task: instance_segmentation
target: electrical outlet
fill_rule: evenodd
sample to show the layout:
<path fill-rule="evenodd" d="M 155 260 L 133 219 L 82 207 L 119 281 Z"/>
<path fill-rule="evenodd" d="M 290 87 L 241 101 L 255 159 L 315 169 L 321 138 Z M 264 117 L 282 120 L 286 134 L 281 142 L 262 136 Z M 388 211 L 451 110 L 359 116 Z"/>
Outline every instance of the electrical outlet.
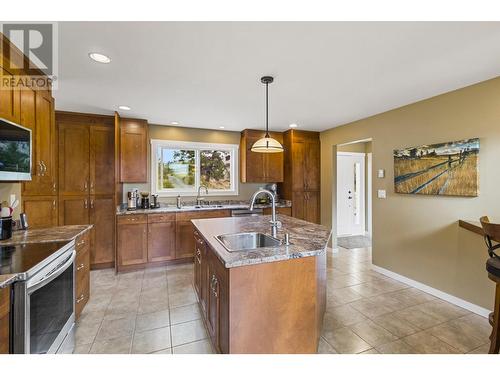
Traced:
<path fill-rule="evenodd" d="M 383 199 L 387 198 L 386 197 L 386 190 L 378 190 L 377 192 L 378 198 Z"/>
<path fill-rule="evenodd" d="M 384 178 L 385 176 L 385 170 L 383 169 L 379 169 L 378 172 L 378 178 Z"/>

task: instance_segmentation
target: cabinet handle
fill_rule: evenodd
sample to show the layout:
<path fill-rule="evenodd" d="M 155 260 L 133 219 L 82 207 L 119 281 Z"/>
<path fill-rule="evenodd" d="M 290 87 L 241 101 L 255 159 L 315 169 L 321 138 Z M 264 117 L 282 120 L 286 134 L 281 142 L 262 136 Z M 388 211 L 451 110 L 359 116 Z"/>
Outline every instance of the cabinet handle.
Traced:
<path fill-rule="evenodd" d="M 94 209 L 94 201 L 92 198 L 90 201 L 90 208 L 93 209 Z"/>
<path fill-rule="evenodd" d="M 84 208 L 87 209 L 88 207 L 88 201 L 86 198 L 84 201 Z"/>
<path fill-rule="evenodd" d="M 45 171 L 46 173 L 47 168 L 43 161 L 44 160 L 40 161 L 41 169 L 41 176 L 45 176 Z"/>
<path fill-rule="evenodd" d="M 53 210 L 56 210 L 56 200 L 53 200 L 52 204 Z"/>
<path fill-rule="evenodd" d="M 212 287 L 211 287 L 213 295 L 217 298 L 218 296 L 217 288 L 218 284 L 218 281 L 215 275 L 212 275 Z"/>
<path fill-rule="evenodd" d="M 80 271 L 80 270 L 85 268 L 85 266 L 83 263 L 79 265 L 76 270 L 79 271 Z"/>
<path fill-rule="evenodd" d="M 84 183 L 84 191 L 87 191 L 88 189 L 88 183 L 86 180 Z"/>
<path fill-rule="evenodd" d="M 94 188 L 94 183 L 92 180 L 90 183 L 90 189 L 93 190 Z"/>
<path fill-rule="evenodd" d="M 53 182 L 53 191 L 56 192 L 57 188 L 56 182 Z"/>
<path fill-rule="evenodd" d="M 78 241 L 77 246 L 85 245 L 83 244 L 85 244 L 85 240 L 83 240 L 79 242 Z"/>
<path fill-rule="evenodd" d="M 84 294 L 82 294 L 76 301 L 77 305 L 78 304 L 84 300 L 85 298 Z"/>
<path fill-rule="evenodd" d="M 37 164 L 37 170 L 38 168 L 37 174 L 38 176 L 42 176 L 42 173 L 43 169 L 42 165 L 40 161 L 38 161 Z"/>

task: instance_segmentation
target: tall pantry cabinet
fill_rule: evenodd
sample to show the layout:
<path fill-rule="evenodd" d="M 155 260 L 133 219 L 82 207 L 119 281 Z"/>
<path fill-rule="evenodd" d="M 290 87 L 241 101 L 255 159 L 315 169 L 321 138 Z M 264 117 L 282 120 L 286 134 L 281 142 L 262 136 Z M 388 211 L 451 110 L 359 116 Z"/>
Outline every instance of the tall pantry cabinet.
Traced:
<path fill-rule="evenodd" d="M 284 181 L 281 187 L 283 198 L 292 201 L 292 216 L 304 220 L 315 223 L 320 223 L 320 144 L 319 133 L 307 131 L 290 130 L 285 132 L 283 138 L 285 151 L 284 154 Z"/>
<path fill-rule="evenodd" d="M 115 214 L 116 210 L 115 195 L 115 151 L 114 118 L 110 116 L 89 115 L 64 112 L 56 112 L 56 120 L 58 133 L 59 173 L 59 225 L 88 224 L 94 224 L 90 234 L 90 262 L 91 268 L 105 268 L 114 266 L 115 250 Z"/>

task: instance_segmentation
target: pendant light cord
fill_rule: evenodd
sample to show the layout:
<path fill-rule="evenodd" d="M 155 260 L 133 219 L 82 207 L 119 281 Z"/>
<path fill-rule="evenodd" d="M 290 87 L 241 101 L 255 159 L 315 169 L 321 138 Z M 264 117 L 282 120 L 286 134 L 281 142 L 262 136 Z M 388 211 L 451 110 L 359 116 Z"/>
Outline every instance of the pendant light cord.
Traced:
<path fill-rule="evenodd" d="M 266 133 L 265 137 L 267 138 L 271 137 L 269 136 L 268 125 L 268 92 L 268 84 L 266 81 Z"/>

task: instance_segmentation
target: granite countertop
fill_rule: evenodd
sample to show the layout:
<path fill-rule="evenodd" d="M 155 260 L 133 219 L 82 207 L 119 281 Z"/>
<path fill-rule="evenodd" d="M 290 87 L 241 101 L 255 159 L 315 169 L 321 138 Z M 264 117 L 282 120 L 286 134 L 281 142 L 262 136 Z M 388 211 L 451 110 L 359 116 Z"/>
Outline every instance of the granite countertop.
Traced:
<path fill-rule="evenodd" d="M 191 221 L 214 251 L 226 268 L 265 263 L 318 255 L 325 251 L 327 245 L 331 235 L 331 229 L 326 227 L 301 220 L 285 215 L 278 215 L 278 220 L 282 222 L 282 227 L 277 230 L 277 237 L 283 240 L 285 232 L 289 233 L 291 245 L 287 246 L 261 248 L 249 251 L 228 252 L 225 248 L 215 237 L 221 234 L 231 234 L 245 232 L 260 232 L 271 235 L 270 216 L 263 216 L 219 218 L 211 219 L 196 219 Z"/>
<path fill-rule="evenodd" d="M 65 225 L 67 226 L 62 226 L 39 229 L 33 229 L 13 231 L 11 239 L 0 241 L 0 246 L 13 245 L 31 243 L 53 242 L 66 241 L 70 241 L 82 234 L 91 229 L 93 225 Z"/>
<path fill-rule="evenodd" d="M 10 239 L 0 241 L 0 246 L 10 246 L 33 243 L 61 242 L 74 240 L 78 236 L 84 233 L 92 228 L 92 225 L 66 225 L 68 226 L 63 226 L 40 229 L 29 229 L 25 231 L 14 231 Z M 16 281 L 18 274 L 5 274 L 0 276 L 0 288 L 5 287 Z"/>
<path fill-rule="evenodd" d="M 210 201 L 209 205 L 198 206 L 193 202 L 185 202 L 180 210 L 173 204 L 167 205 L 161 204 L 160 208 L 148 209 L 138 209 L 131 211 L 127 211 L 126 207 L 122 206 L 117 208 L 117 215 L 151 214 L 158 213 L 171 213 L 184 212 L 197 211 L 237 209 L 249 209 L 250 205 L 248 201 Z M 275 206 L 280 208 L 291 207 L 291 201 L 281 200 Z M 270 208 L 272 204 L 256 204 L 254 208 Z"/>

